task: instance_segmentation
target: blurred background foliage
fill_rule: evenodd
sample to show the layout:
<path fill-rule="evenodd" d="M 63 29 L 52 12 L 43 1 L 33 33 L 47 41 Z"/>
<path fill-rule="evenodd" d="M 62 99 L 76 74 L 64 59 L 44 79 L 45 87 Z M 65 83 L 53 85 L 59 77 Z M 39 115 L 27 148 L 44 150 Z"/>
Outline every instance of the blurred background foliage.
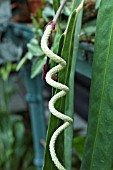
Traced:
<path fill-rule="evenodd" d="M 33 157 L 34 155 L 32 146 L 32 142 L 31 129 L 27 127 L 29 127 L 29 122 L 30 121 L 24 119 L 24 117 L 20 114 L 18 114 L 12 113 L 9 105 L 12 98 L 15 94 L 16 91 L 19 91 L 19 86 L 17 83 L 17 79 L 13 78 L 10 82 L 10 74 L 15 71 L 17 65 L 12 63 L 8 63 L 6 64 L 0 68 L 0 117 L 0 169 L 5 170 L 11 170 L 13 167 L 13 170 L 25 169 L 25 170 L 29 169 L 30 170 L 35 170 L 34 166 L 33 165 Z M 25 121 L 29 121 L 26 124 Z"/>

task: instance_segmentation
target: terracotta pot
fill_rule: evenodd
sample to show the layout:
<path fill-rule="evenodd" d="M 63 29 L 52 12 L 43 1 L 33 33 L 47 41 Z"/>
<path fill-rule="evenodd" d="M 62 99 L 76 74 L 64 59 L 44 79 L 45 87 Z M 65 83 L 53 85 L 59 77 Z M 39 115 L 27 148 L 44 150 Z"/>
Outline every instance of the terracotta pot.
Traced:
<path fill-rule="evenodd" d="M 34 14 L 35 15 L 36 15 L 38 7 L 39 8 L 43 8 L 42 0 L 29 0 L 28 2 L 30 13 Z"/>

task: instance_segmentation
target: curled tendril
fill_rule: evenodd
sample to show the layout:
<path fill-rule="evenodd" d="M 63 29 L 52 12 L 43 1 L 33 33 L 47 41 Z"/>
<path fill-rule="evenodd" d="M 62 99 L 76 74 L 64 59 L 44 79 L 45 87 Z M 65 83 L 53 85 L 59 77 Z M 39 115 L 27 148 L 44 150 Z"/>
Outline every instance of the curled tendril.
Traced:
<path fill-rule="evenodd" d="M 50 151 L 51 157 L 54 163 L 59 170 L 65 170 L 65 169 L 61 164 L 58 159 L 55 152 L 55 142 L 59 134 L 71 124 L 73 123 L 73 120 L 69 117 L 56 110 L 54 106 L 57 100 L 62 97 L 66 95 L 69 90 L 69 88 L 65 85 L 60 83 L 53 80 L 52 77 L 61 70 L 65 68 L 66 64 L 65 60 L 62 59 L 62 58 L 55 54 L 49 49 L 47 44 L 48 42 L 49 37 L 52 31 L 52 27 L 53 26 L 49 25 L 47 26 L 41 41 L 41 45 L 42 49 L 47 56 L 51 59 L 55 61 L 58 65 L 51 69 L 46 75 L 46 82 L 53 87 L 57 89 L 61 90 L 61 91 L 54 95 L 51 99 L 49 103 L 49 109 L 52 114 L 58 118 L 66 122 L 58 128 L 54 133 L 50 141 Z"/>
<path fill-rule="evenodd" d="M 67 86 L 61 83 L 54 81 L 52 78 L 55 74 L 62 70 L 66 67 L 66 62 L 59 56 L 55 54 L 49 49 L 48 45 L 48 41 L 50 36 L 53 29 L 53 27 L 50 23 L 46 28 L 44 32 L 44 34 L 41 41 L 41 47 L 43 51 L 51 60 L 55 61 L 58 65 L 57 65 L 50 70 L 46 75 L 46 82 L 51 86 L 55 88 L 60 90 L 60 92 L 59 92 L 53 96 L 49 102 L 49 109 L 52 114 L 58 118 L 64 121 L 64 124 L 59 127 L 54 133 L 51 138 L 49 148 L 50 148 L 50 152 L 52 160 L 57 168 L 60 170 L 66 170 L 60 162 L 57 157 L 55 150 L 55 144 L 56 140 L 60 133 L 73 123 L 73 119 L 69 117 L 68 116 L 63 114 L 55 109 L 55 105 L 56 101 L 64 96 L 68 93 L 69 89 Z M 77 14 L 82 9 L 84 0 L 83 0 L 79 7 L 76 10 Z"/>

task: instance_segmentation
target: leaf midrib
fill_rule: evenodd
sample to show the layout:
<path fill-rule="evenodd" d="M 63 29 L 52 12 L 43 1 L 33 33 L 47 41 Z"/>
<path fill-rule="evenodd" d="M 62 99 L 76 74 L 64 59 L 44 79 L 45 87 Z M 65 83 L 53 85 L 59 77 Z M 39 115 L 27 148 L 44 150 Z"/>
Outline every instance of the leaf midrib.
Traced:
<path fill-rule="evenodd" d="M 96 135 L 93 147 L 92 160 L 91 158 L 90 170 L 91 170 L 93 163 L 94 156 L 96 144 L 98 134 L 100 123 L 100 118 L 102 106 L 103 100 L 102 101 L 104 94 L 105 87 L 106 81 L 106 76 L 108 67 L 108 63 L 110 51 L 112 37 L 113 31 L 113 22 L 112 25 L 110 37 L 108 49 L 108 53 L 106 63 L 105 71 L 104 75 L 103 88 L 101 98 L 100 107 L 98 115 L 98 119 L 97 126 Z"/>

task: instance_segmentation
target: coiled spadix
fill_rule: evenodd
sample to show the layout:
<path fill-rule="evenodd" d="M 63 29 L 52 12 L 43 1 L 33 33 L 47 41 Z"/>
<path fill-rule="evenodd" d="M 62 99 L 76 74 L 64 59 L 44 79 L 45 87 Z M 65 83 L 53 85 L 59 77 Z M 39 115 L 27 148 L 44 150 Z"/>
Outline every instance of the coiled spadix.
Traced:
<path fill-rule="evenodd" d="M 55 142 L 59 134 L 69 126 L 73 123 L 73 119 L 67 116 L 55 109 L 55 105 L 56 101 L 64 96 L 68 93 L 69 89 L 67 86 L 61 83 L 54 81 L 52 78 L 55 74 L 62 70 L 66 67 L 66 63 L 64 59 L 63 59 L 59 56 L 58 55 L 53 53 L 48 47 L 48 40 L 51 34 L 52 30 L 52 26 L 51 24 L 46 27 L 46 28 L 43 36 L 41 42 L 41 47 L 43 51 L 50 59 L 55 61 L 58 64 L 54 67 L 47 73 L 46 78 L 46 82 L 51 86 L 55 88 L 60 90 L 60 92 L 59 92 L 53 96 L 49 102 L 49 109 L 52 114 L 58 118 L 64 121 L 64 124 L 59 127 L 54 133 L 51 138 L 49 148 L 50 146 L 50 151 L 51 157 L 54 163 L 59 170 L 66 170 L 60 162 L 57 157 L 55 150 Z M 77 13 L 82 9 L 84 0 L 82 2 L 78 8 L 76 9 L 76 13 Z"/>

